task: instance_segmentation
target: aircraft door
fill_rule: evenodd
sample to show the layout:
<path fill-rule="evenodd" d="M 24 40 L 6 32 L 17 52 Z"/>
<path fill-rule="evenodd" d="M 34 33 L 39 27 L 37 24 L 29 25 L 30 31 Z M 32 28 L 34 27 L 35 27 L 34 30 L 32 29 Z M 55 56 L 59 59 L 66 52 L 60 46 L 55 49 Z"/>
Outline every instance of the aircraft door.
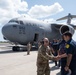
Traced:
<path fill-rule="evenodd" d="M 37 42 L 38 40 L 39 34 L 37 33 L 35 33 L 34 38 L 34 42 Z"/>

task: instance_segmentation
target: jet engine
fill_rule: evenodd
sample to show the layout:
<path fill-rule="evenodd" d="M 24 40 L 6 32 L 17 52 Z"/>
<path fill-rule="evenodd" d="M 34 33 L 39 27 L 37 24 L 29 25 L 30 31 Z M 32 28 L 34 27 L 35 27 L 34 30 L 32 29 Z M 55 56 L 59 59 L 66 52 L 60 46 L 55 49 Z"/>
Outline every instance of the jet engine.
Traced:
<path fill-rule="evenodd" d="M 71 34 L 72 32 L 72 36 L 73 35 L 75 31 L 73 27 L 69 25 L 64 25 L 60 27 L 60 34 L 62 35 L 64 32 L 69 31 Z"/>

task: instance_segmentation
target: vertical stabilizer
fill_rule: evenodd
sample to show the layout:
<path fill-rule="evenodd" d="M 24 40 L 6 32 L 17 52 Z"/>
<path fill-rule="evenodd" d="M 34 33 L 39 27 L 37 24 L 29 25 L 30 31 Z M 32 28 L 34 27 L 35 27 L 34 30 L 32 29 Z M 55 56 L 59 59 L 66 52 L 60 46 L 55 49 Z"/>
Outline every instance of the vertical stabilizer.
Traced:
<path fill-rule="evenodd" d="M 58 19 L 56 21 L 64 20 L 67 19 L 67 24 L 71 24 L 71 20 L 72 18 L 76 18 L 76 15 L 72 15 L 69 13 L 68 15 Z"/>

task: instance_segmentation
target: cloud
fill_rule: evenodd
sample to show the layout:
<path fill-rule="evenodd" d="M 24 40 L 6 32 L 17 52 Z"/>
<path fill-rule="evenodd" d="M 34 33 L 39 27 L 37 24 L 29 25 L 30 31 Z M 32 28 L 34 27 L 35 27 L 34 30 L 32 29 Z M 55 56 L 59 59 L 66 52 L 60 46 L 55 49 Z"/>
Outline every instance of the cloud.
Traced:
<path fill-rule="evenodd" d="M 76 25 L 76 20 L 75 19 L 71 21 L 71 25 L 72 24 Z M 73 38 L 76 42 L 76 29 L 75 32 L 73 36 Z"/>
<path fill-rule="evenodd" d="M 72 24 L 76 25 L 76 20 L 72 20 L 71 23 Z"/>
<path fill-rule="evenodd" d="M 28 13 L 30 16 L 37 18 L 42 18 L 50 16 L 62 11 L 63 11 L 63 10 L 62 6 L 58 3 L 54 3 L 53 5 L 49 6 L 37 5 L 36 5 L 32 7 L 31 8 Z"/>
<path fill-rule="evenodd" d="M 15 1 L 11 0 L 0 0 L 0 15 L 1 21 L 0 19 L 0 24 L 4 24 L 4 23 L 12 18 L 17 17 L 21 15 L 19 12 L 26 12 L 28 9 L 27 10 L 28 6 L 27 2 L 19 0 L 13 0 Z"/>
<path fill-rule="evenodd" d="M 32 7 L 30 8 L 32 9 L 28 9 L 28 3 L 26 1 L 18 0 L 13 0 L 15 1 L 11 0 L 0 0 L 0 16 L 1 20 L 0 21 L 0 25 L 4 25 L 6 23 L 11 19 L 15 17 L 23 16 L 24 15 L 28 18 L 32 18 L 30 17 L 35 18 L 44 18 L 55 14 L 59 12 L 63 11 L 63 9 L 59 3 L 54 3 L 53 5 L 47 6 L 40 5 L 36 5 Z M 55 21 L 53 19 L 49 19 L 49 23 L 51 21 Z M 45 21 L 47 21 L 46 18 Z"/>

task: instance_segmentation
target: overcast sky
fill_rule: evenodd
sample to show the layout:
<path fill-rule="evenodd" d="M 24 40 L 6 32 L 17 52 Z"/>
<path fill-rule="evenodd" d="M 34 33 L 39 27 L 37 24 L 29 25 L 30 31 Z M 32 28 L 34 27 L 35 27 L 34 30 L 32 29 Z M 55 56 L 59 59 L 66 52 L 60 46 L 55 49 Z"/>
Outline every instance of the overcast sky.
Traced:
<path fill-rule="evenodd" d="M 3 41 L 3 39 L 1 31 L 2 26 L 6 24 L 10 19 L 21 16 L 25 15 L 27 18 L 33 18 L 41 20 L 49 21 L 50 23 L 66 23 L 66 19 L 65 21 L 57 22 L 56 22 L 56 18 L 57 19 L 64 16 L 68 15 L 68 13 L 70 13 L 74 15 L 76 15 L 76 9 L 75 11 L 76 4 L 76 0 L 72 1 L 73 0 L 0 0 L 0 41 Z M 76 24 L 76 19 L 73 19 L 72 22 L 72 24 Z M 73 37 L 75 40 L 76 36 L 76 32 Z"/>

